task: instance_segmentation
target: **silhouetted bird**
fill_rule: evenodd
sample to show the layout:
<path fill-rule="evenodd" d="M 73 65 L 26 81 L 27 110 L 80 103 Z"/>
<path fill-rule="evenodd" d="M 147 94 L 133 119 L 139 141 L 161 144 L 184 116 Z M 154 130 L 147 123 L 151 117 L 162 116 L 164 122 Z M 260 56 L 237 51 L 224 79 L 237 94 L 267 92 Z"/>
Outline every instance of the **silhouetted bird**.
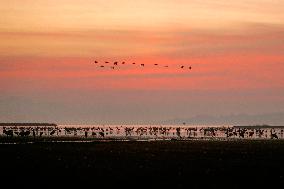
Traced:
<path fill-rule="evenodd" d="M 134 64 L 136 63 L 131 63 Z"/>
<path fill-rule="evenodd" d="M 125 64 L 125 62 L 122 62 L 122 64 Z"/>
<path fill-rule="evenodd" d="M 116 67 L 112 66 L 111 65 L 111 69 L 114 69 Z"/>
<path fill-rule="evenodd" d="M 153 64 L 157 66 L 159 64 Z"/>
<path fill-rule="evenodd" d="M 114 62 L 114 65 L 118 65 L 118 62 Z"/>
<path fill-rule="evenodd" d="M 104 136 L 104 132 L 99 132 L 99 133 L 103 138 Z"/>
<path fill-rule="evenodd" d="M 106 64 L 110 62 L 106 61 L 105 64 L 106 62 Z"/>
<path fill-rule="evenodd" d="M 98 63 L 98 61 L 93 62 L 96 63 Z"/>
<path fill-rule="evenodd" d="M 100 67 L 104 67 L 102 64 Z"/>
<path fill-rule="evenodd" d="M 3 133 L 7 135 L 8 136 L 14 137 L 13 136 L 13 130 L 7 130 L 9 131 L 3 130 Z"/>
<path fill-rule="evenodd" d="M 192 69 L 191 65 L 189 68 L 190 69 Z"/>
<path fill-rule="evenodd" d="M 181 68 L 184 68 L 184 66 L 181 66 Z"/>
<path fill-rule="evenodd" d="M 146 65 L 142 64 L 140 65 L 144 67 Z"/>
<path fill-rule="evenodd" d="M 53 130 L 50 132 L 50 136 L 51 135 L 55 134 L 55 130 Z"/>

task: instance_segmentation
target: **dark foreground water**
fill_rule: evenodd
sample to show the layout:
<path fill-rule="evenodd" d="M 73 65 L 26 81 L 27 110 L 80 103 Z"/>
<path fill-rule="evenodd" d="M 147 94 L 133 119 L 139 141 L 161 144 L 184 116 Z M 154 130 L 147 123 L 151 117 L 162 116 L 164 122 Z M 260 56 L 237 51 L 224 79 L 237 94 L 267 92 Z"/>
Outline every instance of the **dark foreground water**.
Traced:
<path fill-rule="evenodd" d="M 79 143 L 73 142 L 68 143 L 38 142 L 31 144 L 0 144 L 1 177 L 1 181 L 10 180 L 16 181 L 20 179 L 28 186 L 34 182 L 39 180 L 44 184 L 51 184 L 55 181 L 59 181 L 64 184 L 77 184 L 82 185 L 87 184 L 93 186 L 121 186 L 134 188 L 138 186 L 142 186 L 151 188 L 154 186 L 159 188 L 164 186 L 194 188 L 234 188 L 261 187 L 271 188 L 276 185 L 283 189 L 284 171 L 284 141 L 280 140 L 244 141 L 154 141 L 150 142 L 132 141 L 120 141 Z"/>

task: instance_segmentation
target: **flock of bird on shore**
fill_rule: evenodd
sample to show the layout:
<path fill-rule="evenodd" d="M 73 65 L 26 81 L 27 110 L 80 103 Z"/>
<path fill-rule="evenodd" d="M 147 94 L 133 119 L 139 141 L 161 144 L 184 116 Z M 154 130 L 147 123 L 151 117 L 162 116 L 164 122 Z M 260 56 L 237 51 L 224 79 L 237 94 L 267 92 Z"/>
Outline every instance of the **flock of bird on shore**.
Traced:
<path fill-rule="evenodd" d="M 97 60 L 96 59 L 93 63 L 93 64 L 98 65 L 99 68 L 109 68 L 114 70 L 119 68 L 119 66 L 124 66 L 128 64 L 129 65 L 137 65 L 142 68 L 148 66 L 144 63 L 135 63 L 137 62 L 126 63 L 125 61 L 121 62 L 115 61 L 112 62 L 108 61 L 103 61 L 101 62 Z M 164 67 L 165 68 L 170 68 L 170 66 L 166 64 L 162 65 L 162 64 L 155 63 L 151 65 L 154 66 L 158 68 Z M 192 66 L 179 65 L 177 68 L 186 70 L 184 69 L 192 70 Z"/>
<path fill-rule="evenodd" d="M 102 126 L 104 127 L 73 127 L 69 128 L 67 127 L 63 128 L 53 127 L 3 127 L 3 134 L 7 136 L 13 137 L 14 135 L 23 137 L 26 136 L 40 137 L 45 136 L 80 136 L 100 138 L 104 138 L 110 136 L 115 137 L 146 137 L 155 138 L 159 137 L 166 138 L 195 138 L 199 136 L 218 138 L 220 132 L 224 134 L 223 137 L 228 138 L 267 138 L 276 139 L 284 137 L 284 130 L 282 129 L 277 132 L 273 129 L 257 129 L 237 128 L 215 127 L 203 127 L 199 128 L 187 127 L 133 127 L 108 127 Z"/>

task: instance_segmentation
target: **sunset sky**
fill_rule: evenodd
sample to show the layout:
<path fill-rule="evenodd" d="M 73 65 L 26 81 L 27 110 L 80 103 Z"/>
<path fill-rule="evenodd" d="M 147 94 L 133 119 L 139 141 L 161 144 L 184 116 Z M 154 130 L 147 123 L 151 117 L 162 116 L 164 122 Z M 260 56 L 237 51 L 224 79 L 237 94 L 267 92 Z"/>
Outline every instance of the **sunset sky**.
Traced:
<path fill-rule="evenodd" d="M 203 114 L 215 116 L 237 114 L 256 114 L 284 112 L 284 0 L 221 0 L 217 1 L 205 0 L 134 0 L 18 0 L 0 1 L 0 122 L 31 121 L 42 121 L 62 123 L 148 123 L 178 118 L 188 118 Z M 128 64 L 117 70 L 101 69 L 93 64 L 94 60 L 102 61 L 135 62 L 145 64 L 145 68 Z M 192 66 L 192 70 L 179 70 L 178 65 Z M 169 68 L 155 68 L 154 63 L 169 65 Z"/>

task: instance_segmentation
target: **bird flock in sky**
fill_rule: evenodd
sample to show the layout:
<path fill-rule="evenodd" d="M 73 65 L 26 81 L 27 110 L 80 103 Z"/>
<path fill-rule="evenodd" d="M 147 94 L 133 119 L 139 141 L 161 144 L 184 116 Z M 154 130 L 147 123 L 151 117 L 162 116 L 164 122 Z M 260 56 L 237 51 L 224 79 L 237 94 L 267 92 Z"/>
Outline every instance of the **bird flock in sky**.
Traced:
<path fill-rule="evenodd" d="M 96 60 L 93 63 L 97 65 L 98 65 L 99 68 L 109 68 L 115 70 L 113 69 L 118 69 L 120 65 L 136 65 L 143 68 L 144 67 L 146 67 L 146 64 L 142 63 L 139 63 L 139 64 L 135 62 L 130 63 L 122 62 L 118 62 L 116 61 L 112 62 L 106 61 L 100 62 Z M 187 66 L 189 67 L 182 65 L 178 65 L 177 68 L 182 69 L 187 69 L 191 70 L 192 68 L 192 66 Z M 151 65 L 153 65 L 153 66 L 161 68 L 161 67 L 168 68 L 171 66 L 167 65 L 161 65 L 156 63 Z"/>

